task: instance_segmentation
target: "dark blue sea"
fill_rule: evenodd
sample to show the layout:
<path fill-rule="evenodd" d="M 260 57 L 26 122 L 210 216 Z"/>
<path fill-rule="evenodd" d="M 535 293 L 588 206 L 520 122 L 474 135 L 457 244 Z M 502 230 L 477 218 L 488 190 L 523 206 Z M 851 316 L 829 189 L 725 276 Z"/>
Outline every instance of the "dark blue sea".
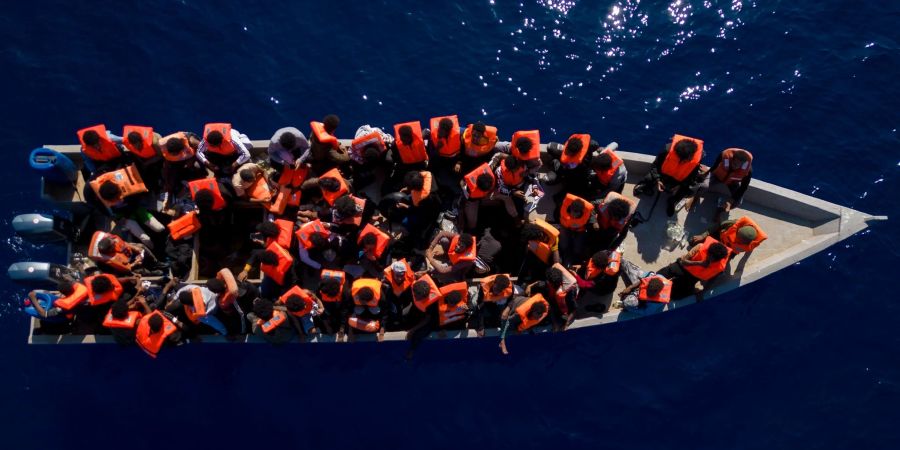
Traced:
<path fill-rule="evenodd" d="M 63 262 L 63 250 L 23 243 L 8 226 L 14 214 L 50 210 L 38 200 L 39 179 L 30 173 L 25 156 L 41 144 L 75 143 L 75 129 L 102 121 L 115 130 L 127 123 L 148 124 L 165 133 L 225 120 L 256 139 L 267 139 L 275 129 L 338 113 L 345 138 L 363 122 L 381 126 L 456 112 L 463 123 L 479 119 L 499 127 L 504 137 L 516 129 L 538 128 L 546 141 L 583 131 L 628 151 L 656 152 L 674 132 L 704 138 L 709 151 L 741 146 L 755 153 L 755 177 L 832 202 L 892 218 L 798 264 L 716 300 L 653 318 L 561 334 L 511 338 L 509 358 L 500 356 L 496 340 L 425 343 L 412 362 L 404 362 L 405 344 L 255 346 L 195 345 L 165 352 L 158 360 L 115 346 L 26 346 L 27 319 L 17 308 L 26 290 L 3 279 L 0 283 L 0 449 L 127 448 L 343 448 L 900 449 L 900 298 L 897 294 L 900 203 L 900 3 L 893 1 L 555 0 L 230 2 L 185 0 L 132 2 L 8 1 L 0 18 L 0 120 L 2 220 L 0 266 L 26 259 Z"/>

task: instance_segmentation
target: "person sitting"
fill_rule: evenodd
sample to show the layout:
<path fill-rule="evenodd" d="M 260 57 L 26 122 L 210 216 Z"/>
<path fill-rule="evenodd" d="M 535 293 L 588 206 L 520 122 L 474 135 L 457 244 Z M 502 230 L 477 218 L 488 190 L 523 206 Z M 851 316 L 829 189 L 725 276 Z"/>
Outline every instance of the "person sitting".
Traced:
<path fill-rule="evenodd" d="M 441 230 L 432 240 L 426 251 L 425 256 L 431 267 L 431 272 L 437 280 L 450 282 L 463 280 L 475 263 L 477 247 L 476 239 L 473 235 L 466 233 L 458 234 Z"/>
<path fill-rule="evenodd" d="M 194 205 L 199 212 L 201 221 L 205 223 L 216 222 L 216 218 L 222 218 L 222 215 L 216 213 L 223 210 L 233 201 L 233 195 L 231 191 L 222 181 L 211 178 L 202 178 L 188 182 L 188 190 Z"/>
<path fill-rule="evenodd" d="M 114 234 L 98 232 L 92 241 L 96 240 L 96 253 L 90 251 L 88 256 L 117 270 L 130 273 L 136 273 L 147 276 L 159 276 L 163 274 L 161 270 L 156 270 L 158 262 L 152 252 L 142 244 L 129 243 Z"/>
<path fill-rule="evenodd" d="M 394 125 L 395 133 L 391 154 L 391 159 L 393 163 L 393 169 L 388 179 L 382 183 L 382 195 L 399 190 L 403 179 L 408 172 L 428 169 L 429 161 L 421 124 L 417 121 Z"/>
<path fill-rule="evenodd" d="M 263 298 L 257 298 L 253 304 L 253 311 L 246 315 L 251 324 L 252 333 L 260 337 L 269 343 L 277 345 L 289 342 L 293 337 L 294 333 L 290 324 L 287 313 L 285 308 L 280 306 L 276 307 L 271 300 Z"/>
<path fill-rule="evenodd" d="M 294 127 L 285 127 L 277 130 L 271 138 L 267 149 L 269 164 L 276 173 L 280 174 L 285 167 L 294 168 L 298 168 L 301 158 L 310 147 L 306 137 L 300 130 Z"/>
<path fill-rule="evenodd" d="M 232 174 L 242 165 L 248 162 L 251 157 L 250 150 L 253 144 L 247 136 L 234 129 L 227 123 L 211 123 L 205 124 L 203 138 L 198 147 L 196 154 L 197 159 L 205 166 L 216 174 Z"/>
<path fill-rule="evenodd" d="M 574 321 L 578 298 L 580 294 L 577 278 L 573 273 L 558 263 L 545 270 L 545 280 L 532 283 L 526 289 L 526 295 L 532 295 L 536 293 L 541 293 L 545 299 L 550 299 L 550 307 L 554 331 L 564 330 Z"/>
<path fill-rule="evenodd" d="M 539 130 L 531 130 L 529 131 L 518 131 L 514 133 L 510 142 L 504 142 L 497 145 L 498 150 L 507 153 L 523 162 L 527 169 L 527 173 L 536 173 L 540 168 L 542 164 L 541 159 L 541 147 Z"/>
<path fill-rule="evenodd" d="M 549 313 L 549 304 L 541 294 L 536 294 L 530 297 L 516 296 L 509 304 L 503 312 L 501 316 L 501 327 L 499 348 L 504 355 L 508 355 L 508 350 L 506 344 L 506 336 L 510 328 L 514 328 L 520 333 L 529 330 L 542 323 Z"/>
<path fill-rule="evenodd" d="M 403 179 L 404 186 L 400 192 L 406 195 L 397 205 L 403 213 L 406 220 L 406 226 L 409 232 L 409 239 L 416 244 L 414 248 L 421 248 L 435 227 L 441 211 L 441 200 L 439 195 L 437 182 L 429 171 L 409 171 Z"/>
<path fill-rule="evenodd" d="M 478 336 L 480 337 L 484 336 L 484 329 L 486 324 L 493 326 L 499 326 L 501 314 L 507 303 L 513 295 L 517 294 L 521 295 L 523 291 L 520 287 L 514 284 L 508 274 L 496 274 L 482 278 L 479 284 L 479 295 L 476 308 L 472 317 L 472 322 Z"/>
<path fill-rule="evenodd" d="M 666 149 L 657 155 L 647 175 L 634 187 L 634 196 L 665 192 L 669 195 L 667 201 L 667 214 L 670 218 L 675 214 L 676 206 L 680 201 L 695 193 L 699 184 L 703 179 L 700 162 L 703 156 L 703 141 L 698 139 L 675 135 Z"/>
<path fill-rule="evenodd" d="M 360 191 L 376 180 L 376 170 L 382 167 L 388 150 L 394 143 L 393 137 L 385 132 L 380 128 L 366 124 L 359 127 L 356 132 L 354 139 L 351 143 L 349 155 L 352 162 L 349 166 L 352 173 L 352 185 L 355 191 Z"/>
<path fill-rule="evenodd" d="M 162 166 L 162 162 L 160 140 L 162 136 L 154 131 L 152 127 L 127 125 L 123 127 L 123 138 L 122 143 L 137 164 L 141 177 L 153 191 L 159 184 Z"/>
<path fill-rule="evenodd" d="M 231 178 L 232 186 L 236 197 L 253 202 L 259 202 L 266 203 L 271 201 L 271 194 L 269 191 L 264 170 L 255 163 L 249 162 L 239 167 Z M 265 193 L 269 193 L 268 198 L 266 197 Z"/>
<path fill-rule="evenodd" d="M 415 280 L 416 275 L 406 259 L 394 260 L 391 265 L 385 268 L 383 272 L 383 278 L 389 288 L 384 291 L 388 308 L 387 312 L 389 316 L 390 324 L 400 326 L 402 311 L 412 302 L 411 293 L 411 288 Z M 384 325 L 387 329 L 388 324 Z"/>
<path fill-rule="evenodd" d="M 96 179 L 90 183 L 92 189 L 84 191 L 97 195 L 94 197 L 89 194 L 84 197 L 90 202 L 94 198 L 98 199 L 106 207 L 99 210 L 109 212 L 114 219 L 121 221 L 123 226 L 136 238 L 149 248 L 153 248 L 153 243 L 145 228 L 155 233 L 161 233 L 165 232 L 165 226 L 142 205 L 145 196 L 146 188 L 139 195 L 130 194 L 123 190 L 119 183 L 109 180 Z M 137 175 L 129 171 L 130 167 L 122 170 L 128 171 L 125 176 Z"/>
<path fill-rule="evenodd" d="M 461 194 L 458 182 L 462 168 L 461 158 L 463 145 L 461 132 L 457 116 L 452 115 L 432 118 L 430 122 L 430 128 L 427 133 L 429 137 L 428 141 L 429 167 L 434 174 L 438 185 L 455 197 Z"/>
<path fill-rule="evenodd" d="M 321 272 L 318 288 L 318 297 L 322 300 L 324 307 L 324 312 L 319 318 L 322 326 L 327 334 L 336 334 L 336 342 L 342 341 L 345 330 L 346 318 L 352 302 L 350 289 L 345 287 L 347 284 L 346 275 L 343 271 L 324 269 Z"/>
<path fill-rule="evenodd" d="M 520 234 L 521 240 L 525 242 L 527 251 L 523 263 L 523 267 L 521 279 L 525 281 L 529 281 L 543 274 L 548 267 L 561 261 L 559 250 L 559 230 L 541 219 L 537 219 L 524 225 Z"/>
<path fill-rule="evenodd" d="M 719 241 L 730 249 L 735 254 L 746 252 L 751 252 L 764 241 L 767 239 L 767 235 L 756 222 L 747 216 L 743 216 L 735 220 L 727 220 L 717 224 L 713 224 L 705 233 L 691 237 L 690 241 L 691 245 L 697 245 L 702 243 L 707 237 L 711 237 Z"/>
<path fill-rule="evenodd" d="M 333 169 L 320 176 L 317 180 L 317 184 L 321 191 L 322 197 L 329 206 L 334 206 L 335 201 L 349 192 L 349 186 L 338 170 Z"/>
<path fill-rule="evenodd" d="M 348 338 L 350 342 L 354 341 L 356 333 L 371 334 L 376 334 L 378 342 L 383 341 L 388 309 L 382 294 L 382 283 L 378 280 L 370 278 L 359 278 L 352 283 L 351 293 L 354 306 L 352 313 L 347 319 L 348 327 Z"/>
<path fill-rule="evenodd" d="M 621 253 L 617 250 L 608 250 L 604 249 L 594 253 L 583 266 L 579 267 L 576 273 L 581 279 L 585 281 L 585 286 L 589 288 L 595 293 L 599 295 L 604 295 L 613 291 L 617 285 L 621 264 Z"/>
<path fill-rule="evenodd" d="M 422 275 L 412 286 L 412 303 L 403 311 L 403 318 L 407 328 L 406 339 L 412 342 L 405 358 L 411 359 L 418 346 L 437 326 L 438 314 L 438 302 L 441 298 L 440 290 L 429 275 Z"/>
<path fill-rule="evenodd" d="M 200 137 L 194 133 L 181 131 L 162 137 L 159 141 L 164 161 L 162 171 L 163 194 L 165 199 L 164 207 L 170 207 L 181 186 L 183 180 L 191 180 L 206 177 L 206 170 L 196 158 L 196 151 L 199 147 Z"/>
<path fill-rule="evenodd" d="M 310 337 L 314 334 L 318 334 L 318 329 L 315 327 L 314 318 L 324 313 L 324 305 L 320 299 L 313 293 L 298 286 L 294 286 L 279 298 L 279 303 L 285 306 L 288 316 L 298 335 L 302 338 L 303 336 Z"/>
<path fill-rule="evenodd" d="M 132 300 L 126 300 L 124 297 L 114 302 L 104 319 L 103 324 L 110 332 L 113 336 L 116 342 L 121 345 L 131 345 L 135 343 L 137 327 L 141 318 L 145 315 L 153 312 L 142 295 L 139 291 Z"/>
<path fill-rule="evenodd" d="M 442 298 L 438 303 L 438 327 L 440 336 L 445 338 L 447 330 L 465 330 L 467 327 L 467 323 L 474 310 L 475 306 L 471 301 L 466 281 L 455 282 L 441 287 L 440 290 Z"/>
<path fill-rule="evenodd" d="M 479 208 L 491 205 L 497 188 L 497 181 L 493 169 L 487 162 L 480 166 L 466 175 L 461 183 L 464 195 L 460 200 L 462 204 L 462 222 L 466 231 L 471 231 L 477 228 L 478 224 Z M 517 217 L 518 213 L 512 201 L 507 196 L 505 199 L 497 198 L 497 201 L 503 202 L 506 207 L 507 213 L 512 217 Z"/>
<path fill-rule="evenodd" d="M 752 177 L 752 165 L 753 155 L 747 150 L 736 148 L 728 148 L 718 155 L 710 170 L 713 176 L 711 181 L 723 183 L 731 195 L 717 210 L 714 222 L 719 222 L 722 214 L 726 214 L 733 208 L 741 204 L 743 196 L 750 184 Z"/>
<path fill-rule="evenodd" d="M 620 301 L 613 304 L 613 308 L 622 307 L 628 312 L 642 316 L 654 314 L 663 311 L 672 298 L 672 281 L 661 275 L 651 272 L 645 272 L 629 261 L 623 261 L 622 266 L 622 277 L 626 284 L 625 288 L 619 293 Z"/>
<path fill-rule="evenodd" d="M 564 264 L 568 265 L 583 259 L 588 249 L 588 229 L 598 230 L 597 217 L 594 205 L 580 197 L 566 193 L 557 213 L 561 227 L 560 239 L 562 260 Z"/>
<path fill-rule="evenodd" d="M 153 358 L 156 358 L 163 346 L 175 346 L 180 344 L 182 340 L 181 323 L 171 315 L 158 310 L 143 316 L 139 321 L 136 333 L 136 341 L 139 347 Z"/>
<path fill-rule="evenodd" d="M 610 192 L 615 192 L 621 194 L 624 188 L 628 173 L 624 162 L 616 153 L 614 149 L 609 146 L 591 159 L 590 166 L 593 177 L 590 177 L 592 189 L 596 198 L 603 198 Z"/>
<path fill-rule="evenodd" d="M 122 138 L 113 134 L 106 129 L 105 125 L 101 124 L 82 129 L 77 132 L 78 138 L 81 145 L 81 151 L 89 163 L 88 167 L 93 174 L 97 174 L 107 172 L 126 165 L 130 159 L 125 155 L 122 143 Z"/>
<path fill-rule="evenodd" d="M 392 240 L 388 234 L 368 223 L 360 233 L 357 242 L 361 251 L 359 259 L 359 264 L 363 269 L 365 274 L 370 277 L 377 278 L 382 274 L 384 268 L 390 259 Z"/>
<path fill-rule="evenodd" d="M 619 242 L 623 241 L 627 233 L 631 226 L 633 216 L 637 206 L 635 202 L 624 196 L 614 192 L 609 192 L 596 208 L 598 231 L 595 242 L 600 243 L 602 248 L 611 248 L 617 246 Z"/>
<path fill-rule="evenodd" d="M 293 257 L 288 250 L 273 242 L 264 249 L 257 249 L 252 252 L 250 257 L 237 277 L 238 281 L 245 281 L 249 275 L 250 270 L 258 265 L 263 275 L 260 290 L 263 297 L 270 298 L 275 298 L 283 291 L 286 286 L 291 286 L 295 284 L 296 276 Z"/>
<path fill-rule="evenodd" d="M 345 165 L 350 159 L 348 152 L 343 148 L 335 135 L 336 130 L 340 123 L 340 118 L 336 115 L 331 114 L 324 117 L 322 122 L 310 122 L 312 132 L 310 136 L 309 162 L 315 175 L 322 174 L 329 170 Z"/>
<path fill-rule="evenodd" d="M 672 281 L 672 298 L 677 300 L 685 297 L 693 293 L 698 300 L 702 299 L 703 291 L 709 288 L 716 277 L 725 271 L 728 263 L 731 250 L 720 242 L 707 236 L 703 242 L 691 248 L 686 254 L 657 272 L 660 275 Z M 698 282 L 702 282 L 703 289 L 695 287 Z"/>
<path fill-rule="evenodd" d="M 491 167 L 495 169 L 497 182 L 497 188 L 493 197 L 503 202 L 508 214 L 515 219 L 526 216 L 524 209 L 526 200 L 526 191 L 528 183 L 534 177 L 528 173 L 524 163 L 517 159 L 506 154 L 497 153 L 491 163 Z M 513 210 L 516 214 L 510 214 Z"/>
<path fill-rule="evenodd" d="M 547 153 L 553 157 L 548 173 L 550 184 L 562 183 L 562 188 L 554 198 L 557 204 L 565 193 L 586 196 L 590 194 L 590 181 L 588 164 L 595 149 L 599 148 L 599 144 L 591 139 L 590 134 L 574 134 L 563 144 L 552 142 L 547 144 Z"/>
<path fill-rule="evenodd" d="M 233 336 L 242 332 L 244 327 L 243 318 L 243 309 L 238 302 L 241 296 L 242 284 L 237 281 L 229 268 L 223 268 L 217 273 L 216 278 L 208 279 L 205 286 L 207 290 L 213 294 L 216 305 L 217 316 L 224 326 L 226 336 Z"/>
<path fill-rule="evenodd" d="M 463 151 L 461 159 L 461 166 L 460 173 L 467 173 L 473 169 L 490 160 L 498 142 L 497 128 L 493 126 L 489 126 L 480 121 L 473 124 L 469 124 L 461 136 L 463 143 Z"/>
<path fill-rule="evenodd" d="M 173 293 L 165 307 L 165 311 L 183 318 L 186 325 L 183 329 L 191 338 L 200 334 L 206 334 L 207 330 L 203 325 L 224 336 L 228 334 L 224 324 L 215 316 L 218 311 L 217 295 L 206 287 L 192 284 L 185 284 Z"/>

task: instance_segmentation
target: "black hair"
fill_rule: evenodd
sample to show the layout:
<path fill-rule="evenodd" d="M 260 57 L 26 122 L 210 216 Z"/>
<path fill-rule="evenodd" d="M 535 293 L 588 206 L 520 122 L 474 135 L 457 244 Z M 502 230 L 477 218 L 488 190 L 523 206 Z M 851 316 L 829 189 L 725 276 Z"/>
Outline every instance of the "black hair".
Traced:
<path fill-rule="evenodd" d="M 127 141 L 132 145 L 137 148 L 141 149 L 143 146 L 143 139 L 140 133 L 136 131 L 130 131 L 126 137 Z"/>
<path fill-rule="evenodd" d="M 323 120 L 323 125 L 325 130 L 329 133 L 333 133 L 335 129 L 339 126 L 340 120 L 338 116 L 333 114 L 328 114 L 330 115 L 325 116 Z"/>
<path fill-rule="evenodd" d="M 107 254 L 114 250 L 114 241 L 108 237 L 104 237 L 98 242 L 97 249 L 100 253 Z"/>
<path fill-rule="evenodd" d="M 575 218 L 580 218 L 584 215 L 586 207 L 584 200 L 574 200 L 569 206 L 567 211 L 569 215 L 573 216 Z"/>
<path fill-rule="evenodd" d="M 486 130 L 486 125 L 482 122 L 478 121 L 480 122 L 476 122 L 473 126 L 473 130 L 479 133 L 484 133 Z"/>
<path fill-rule="evenodd" d="M 274 307 L 273 302 L 267 299 L 261 298 L 253 302 L 253 310 L 254 314 L 258 316 L 261 320 L 268 321 L 273 317 L 274 313 Z"/>
<path fill-rule="evenodd" d="M 457 246 L 462 246 L 463 250 L 467 250 L 473 245 L 474 239 L 472 235 L 467 233 L 460 233 Z M 455 251 L 457 249 L 452 249 Z"/>
<path fill-rule="evenodd" d="M 109 277 L 105 276 L 98 276 L 91 280 L 91 288 L 94 293 L 99 294 L 103 294 L 109 292 L 113 289 L 113 285 Z"/>
<path fill-rule="evenodd" d="M 558 286 L 562 284 L 563 280 L 563 275 L 562 271 L 558 268 L 554 267 L 550 267 L 546 272 L 546 278 L 548 282 L 554 285 Z"/>
<path fill-rule="evenodd" d="M 65 296 L 68 296 L 73 294 L 75 290 L 75 283 L 71 281 L 65 280 L 60 280 L 57 285 L 57 290 Z"/>
<path fill-rule="evenodd" d="M 431 284 L 424 280 L 419 280 L 414 283 L 412 287 L 412 294 L 415 299 L 425 299 L 429 294 L 431 290 Z"/>
<path fill-rule="evenodd" d="M 215 198 L 213 192 L 209 189 L 204 189 L 197 190 L 194 194 L 194 201 L 198 209 L 202 211 L 207 211 L 212 209 L 215 202 Z"/>
<path fill-rule="evenodd" d="M 376 245 L 378 240 L 376 235 L 374 232 L 370 232 L 363 235 L 360 240 L 360 244 L 363 246 Z"/>
<path fill-rule="evenodd" d="M 227 286 L 224 281 L 217 278 L 211 278 L 206 283 L 206 288 L 210 291 L 217 294 L 221 294 L 226 292 Z"/>
<path fill-rule="evenodd" d="M 496 295 L 502 292 L 510 286 L 511 282 L 509 276 L 501 274 L 494 278 L 490 288 L 491 293 Z"/>
<path fill-rule="evenodd" d="M 462 292 L 458 291 L 459 290 L 454 290 L 444 295 L 444 300 L 446 304 L 453 305 L 458 304 L 463 299 Z"/>
<path fill-rule="evenodd" d="M 728 249 L 723 243 L 715 242 L 709 246 L 708 251 L 708 256 L 710 261 L 718 261 L 728 256 Z"/>
<path fill-rule="evenodd" d="M 255 176 L 254 172 L 250 169 L 243 169 L 239 171 L 239 175 L 242 181 L 246 182 L 250 182 L 254 181 L 256 177 Z"/>
<path fill-rule="evenodd" d="M 412 190 L 423 190 L 424 186 L 425 179 L 419 171 L 409 171 L 404 177 L 404 185 Z"/>
<path fill-rule="evenodd" d="M 215 130 L 209 132 L 206 137 L 206 141 L 212 146 L 217 147 L 223 144 L 224 138 L 223 134 L 219 130 Z"/>
<path fill-rule="evenodd" d="M 508 157 L 504 158 L 503 161 L 502 161 L 506 168 L 510 170 L 515 170 L 519 168 L 523 163 L 519 160 L 516 158 L 508 156 Z"/>
<path fill-rule="evenodd" d="M 188 306 L 193 304 L 192 297 L 192 290 L 188 289 L 182 291 L 178 294 L 178 298 L 179 302 L 183 305 L 188 305 Z"/>
<path fill-rule="evenodd" d="M 99 188 L 99 195 L 103 200 L 112 201 L 117 199 L 121 196 L 122 192 L 119 186 L 113 182 L 109 180 L 102 182 Z"/>
<path fill-rule="evenodd" d="M 403 144 L 408 145 L 412 145 L 413 141 L 413 135 L 412 128 L 408 125 L 404 125 L 398 128 L 398 135 L 399 139 Z"/>
<path fill-rule="evenodd" d="M 607 170 L 611 168 L 613 160 L 611 155 L 608 153 L 601 153 L 593 158 L 591 162 L 592 168 L 603 170 Z"/>
<path fill-rule="evenodd" d="M 88 130 L 82 135 L 82 139 L 85 145 L 90 146 L 97 146 L 100 142 L 100 137 L 98 133 L 94 130 Z"/>
<path fill-rule="evenodd" d="M 300 295 L 294 294 L 286 298 L 285 305 L 288 311 L 295 312 L 301 311 L 306 307 L 305 303 Z"/>
<path fill-rule="evenodd" d="M 546 306 L 544 303 L 537 302 L 532 305 L 528 310 L 527 315 L 529 318 L 536 319 L 539 317 L 544 315 L 547 311 Z"/>
<path fill-rule="evenodd" d="M 657 277 L 654 277 L 648 282 L 646 291 L 649 296 L 654 297 L 662 291 L 664 285 L 663 281 Z"/>
<path fill-rule="evenodd" d="M 609 261 L 609 256 L 608 252 L 602 250 L 595 253 L 591 256 L 591 260 L 596 268 L 603 267 L 607 265 Z"/>
<path fill-rule="evenodd" d="M 335 178 L 331 177 L 319 177 L 318 182 L 319 186 L 322 190 L 330 192 L 338 192 L 341 188 L 341 184 L 339 180 Z"/>
<path fill-rule="evenodd" d="M 162 330 L 163 324 L 163 320 L 162 316 L 158 315 L 153 315 L 148 319 L 148 323 L 151 333 L 153 334 L 157 333 Z"/>
<path fill-rule="evenodd" d="M 277 255 L 273 252 L 269 250 L 265 250 L 260 254 L 259 259 L 261 263 L 268 265 L 278 265 L 278 259 Z"/>
<path fill-rule="evenodd" d="M 179 154 L 186 148 L 184 141 L 181 139 L 177 139 L 171 138 L 167 140 L 165 145 L 167 150 L 170 154 L 175 155 Z"/>
<path fill-rule="evenodd" d="M 381 152 L 378 146 L 374 144 L 371 144 L 364 147 L 362 153 L 363 158 L 364 162 L 369 164 L 376 163 L 379 159 L 381 155 Z"/>
<path fill-rule="evenodd" d="M 674 151 L 679 158 L 682 162 L 690 160 L 694 155 L 698 149 L 697 144 L 692 140 L 686 139 L 682 139 L 675 143 L 674 147 Z"/>
<path fill-rule="evenodd" d="M 631 210 L 630 204 L 625 200 L 621 198 L 615 198 L 606 204 L 607 211 L 612 218 L 619 220 L 626 218 L 630 214 Z"/>
<path fill-rule="evenodd" d="M 342 286 L 342 282 L 338 279 L 333 277 L 329 277 L 321 280 L 319 287 L 320 292 L 328 296 L 334 297 L 340 293 Z"/>
<path fill-rule="evenodd" d="M 448 118 L 443 118 L 438 122 L 437 136 L 440 138 L 446 138 L 450 136 L 452 129 L 453 125 L 453 121 Z"/>
<path fill-rule="evenodd" d="M 515 146 L 521 154 L 526 154 L 530 152 L 533 147 L 532 141 L 526 137 L 521 137 L 516 140 L 514 144 Z"/>
<path fill-rule="evenodd" d="M 576 155 L 581 152 L 584 147 L 583 143 L 580 138 L 575 137 L 571 137 L 567 142 L 565 146 L 564 151 L 567 155 Z"/>
<path fill-rule="evenodd" d="M 533 223 L 528 223 L 524 225 L 520 234 L 521 238 L 526 241 L 543 240 L 544 236 L 544 232 L 541 227 Z"/>
<path fill-rule="evenodd" d="M 273 222 L 265 221 L 260 223 L 256 226 L 256 230 L 264 236 L 273 238 L 277 237 L 280 233 L 280 228 Z"/>
<path fill-rule="evenodd" d="M 329 244 L 328 240 L 323 233 L 319 232 L 314 232 L 309 236 L 309 240 L 311 244 L 312 248 L 321 250 L 326 248 Z"/>
<path fill-rule="evenodd" d="M 125 297 L 122 297 L 115 302 L 114 302 L 110 310 L 111 315 L 113 318 L 121 320 L 126 318 L 128 314 L 129 309 L 127 300 L 125 300 Z"/>
<path fill-rule="evenodd" d="M 368 303 L 374 299 L 374 291 L 369 287 L 364 287 L 359 289 L 356 295 L 359 301 L 364 303 Z"/>
<path fill-rule="evenodd" d="M 279 138 L 278 142 L 284 149 L 291 150 L 295 148 L 297 144 L 297 137 L 293 133 L 289 132 L 283 132 Z"/>
<path fill-rule="evenodd" d="M 338 197 L 333 206 L 335 210 L 340 216 L 344 217 L 348 217 L 356 215 L 357 211 L 356 203 L 352 197 L 348 194 Z"/>
<path fill-rule="evenodd" d="M 476 184 L 475 182 L 477 188 L 483 191 L 488 191 L 492 189 L 494 185 L 494 181 L 493 177 L 489 174 L 485 173 L 480 173 L 476 178 Z"/>

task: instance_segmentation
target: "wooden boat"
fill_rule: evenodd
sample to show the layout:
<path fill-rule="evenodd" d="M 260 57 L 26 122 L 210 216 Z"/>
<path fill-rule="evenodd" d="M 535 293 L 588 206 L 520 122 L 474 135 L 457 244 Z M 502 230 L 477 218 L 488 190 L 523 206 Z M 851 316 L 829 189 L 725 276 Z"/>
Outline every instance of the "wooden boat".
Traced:
<path fill-rule="evenodd" d="M 730 217 L 751 216 L 767 233 L 769 238 L 752 253 L 743 253 L 731 261 L 726 273 L 719 276 L 705 294 L 706 301 L 764 277 L 825 249 L 865 229 L 871 221 L 886 220 L 885 216 L 874 216 L 755 179 L 744 196 L 743 204 L 730 212 Z M 624 258 L 645 269 L 656 270 L 672 262 L 686 251 L 683 247 L 667 248 L 669 241 L 666 235 L 667 221 L 663 205 L 647 221 L 631 231 L 624 242 Z M 681 209 L 677 215 L 688 236 L 706 231 L 718 201 L 726 192 L 714 187 L 701 193 L 699 204 L 690 212 Z M 609 307 L 615 294 L 603 296 L 590 296 L 583 301 L 584 305 L 602 305 L 603 314 L 580 310 L 570 329 L 585 328 L 642 317 L 625 311 Z M 56 207 L 71 210 L 75 215 L 87 213 L 90 209 L 80 196 L 85 182 L 81 174 L 72 186 L 50 185 L 42 181 L 41 197 Z M 41 322 L 32 318 L 28 342 L 32 344 L 68 344 L 113 343 L 113 337 L 106 335 L 58 335 L 42 330 Z M 624 194 L 630 197 L 635 183 L 648 172 L 655 156 L 646 154 L 618 151 L 618 155 L 624 160 L 629 175 Z M 197 235 L 194 240 L 194 259 L 190 278 L 185 282 L 200 283 L 206 282 L 198 267 L 198 255 L 202 250 L 200 239 Z M 49 145 L 45 147 L 64 153 L 80 167 L 82 160 L 79 145 Z M 205 343 L 264 342 L 250 334 L 231 341 L 216 335 L 203 337 Z M 531 213 L 532 217 L 541 217 L 549 211 L 552 191 L 548 189 L 547 194 L 536 210 Z M 88 237 L 69 244 L 69 264 L 74 254 L 84 254 Z M 440 336 L 435 332 L 430 338 L 476 338 L 475 330 L 465 330 Z M 663 313 L 696 303 L 695 298 L 690 297 L 669 303 Z M 648 216 L 654 198 L 643 197 L 638 200 L 638 212 Z M 268 141 L 254 141 L 253 156 L 264 158 Z M 306 342 L 335 342 L 334 336 L 319 334 Z M 404 340 L 406 332 L 386 332 L 385 340 Z M 243 206 L 263 217 L 265 212 L 250 205 Z M 499 329 L 487 329 L 485 336 L 497 336 Z M 359 341 L 374 340 L 374 336 L 357 336 Z M 764 164 L 760 162 L 758 172 L 765 173 Z M 533 332 L 548 332 L 548 327 Z M 620 280 L 617 291 L 624 287 Z M 349 145 L 349 140 L 343 140 L 344 145 Z"/>

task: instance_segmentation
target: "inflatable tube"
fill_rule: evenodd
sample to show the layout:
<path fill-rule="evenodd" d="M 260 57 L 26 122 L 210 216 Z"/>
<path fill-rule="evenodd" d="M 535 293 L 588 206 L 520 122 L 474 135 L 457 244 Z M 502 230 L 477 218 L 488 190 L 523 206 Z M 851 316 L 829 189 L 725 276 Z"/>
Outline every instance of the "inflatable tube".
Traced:
<path fill-rule="evenodd" d="M 40 320 L 51 323 L 64 323 L 69 320 L 65 315 L 61 315 L 53 317 L 45 318 L 41 317 L 36 308 L 31 303 L 30 299 L 26 298 L 23 302 L 23 311 L 27 314 Z M 44 291 L 38 291 L 35 293 L 38 302 L 46 311 L 53 307 L 58 296 L 49 293 Z"/>
<path fill-rule="evenodd" d="M 73 161 L 66 156 L 56 151 L 46 148 L 37 148 L 32 151 L 29 158 L 30 166 L 41 176 L 48 182 L 66 184 L 74 183 L 77 178 L 77 169 Z"/>

